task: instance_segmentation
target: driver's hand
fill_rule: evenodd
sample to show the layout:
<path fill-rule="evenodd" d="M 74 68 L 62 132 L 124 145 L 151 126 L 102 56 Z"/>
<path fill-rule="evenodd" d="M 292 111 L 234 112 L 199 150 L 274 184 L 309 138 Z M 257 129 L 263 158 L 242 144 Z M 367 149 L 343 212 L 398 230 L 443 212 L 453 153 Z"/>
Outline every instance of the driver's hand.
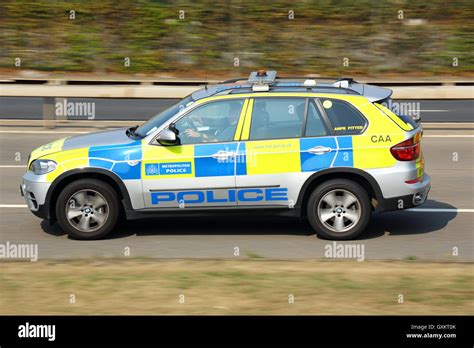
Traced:
<path fill-rule="evenodd" d="M 200 137 L 201 136 L 200 133 L 191 129 L 186 129 L 184 132 L 185 135 L 189 137 L 196 138 Z"/>

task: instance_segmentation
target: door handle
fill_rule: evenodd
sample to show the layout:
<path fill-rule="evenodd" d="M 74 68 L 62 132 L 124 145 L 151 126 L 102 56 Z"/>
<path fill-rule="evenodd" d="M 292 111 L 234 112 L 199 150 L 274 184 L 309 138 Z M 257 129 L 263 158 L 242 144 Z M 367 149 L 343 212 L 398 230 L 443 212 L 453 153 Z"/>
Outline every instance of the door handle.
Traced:
<path fill-rule="evenodd" d="M 316 146 L 316 147 L 309 149 L 308 152 L 312 154 L 318 155 L 322 155 L 324 154 L 332 151 L 332 148 L 323 146 Z"/>
<path fill-rule="evenodd" d="M 224 160 L 230 157 L 232 157 L 234 156 L 234 152 L 222 150 L 221 150 L 216 153 L 212 155 L 212 158 L 219 160 Z"/>

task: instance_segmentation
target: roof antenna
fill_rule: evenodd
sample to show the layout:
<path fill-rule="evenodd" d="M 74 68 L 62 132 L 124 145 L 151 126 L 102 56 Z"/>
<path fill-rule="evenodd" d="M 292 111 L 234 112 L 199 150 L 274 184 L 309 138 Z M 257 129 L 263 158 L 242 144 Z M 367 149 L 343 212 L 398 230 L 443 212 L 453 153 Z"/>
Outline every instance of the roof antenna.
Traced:
<path fill-rule="evenodd" d="M 208 88 L 208 83 L 207 72 L 206 70 L 205 81 L 205 89 L 207 92 Z"/>

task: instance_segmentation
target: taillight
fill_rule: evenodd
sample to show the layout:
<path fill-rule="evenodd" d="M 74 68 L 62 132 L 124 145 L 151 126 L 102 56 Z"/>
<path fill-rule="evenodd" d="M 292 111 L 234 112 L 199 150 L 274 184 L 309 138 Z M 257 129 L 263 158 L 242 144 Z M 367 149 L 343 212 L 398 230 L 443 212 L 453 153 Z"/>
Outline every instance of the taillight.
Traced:
<path fill-rule="evenodd" d="M 419 137 L 415 137 L 404 141 L 394 146 L 390 149 L 391 153 L 397 160 L 402 161 L 410 161 L 418 159 L 420 152 L 420 148 Z"/>

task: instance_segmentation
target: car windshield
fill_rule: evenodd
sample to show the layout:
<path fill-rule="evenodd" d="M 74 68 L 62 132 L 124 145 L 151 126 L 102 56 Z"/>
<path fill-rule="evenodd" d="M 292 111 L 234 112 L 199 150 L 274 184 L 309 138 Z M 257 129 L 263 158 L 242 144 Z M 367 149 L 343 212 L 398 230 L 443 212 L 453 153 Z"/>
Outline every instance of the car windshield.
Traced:
<path fill-rule="evenodd" d="M 170 107 L 153 117 L 149 120 L 137 128 L 134 133 L 142 138 L 153 132 L 158 128 L 165 122 L 170 118 L 178 113 L 182 109 L 186 107 L 189 103 L 194 101 L 191 95 L 189 95 Z"/>

